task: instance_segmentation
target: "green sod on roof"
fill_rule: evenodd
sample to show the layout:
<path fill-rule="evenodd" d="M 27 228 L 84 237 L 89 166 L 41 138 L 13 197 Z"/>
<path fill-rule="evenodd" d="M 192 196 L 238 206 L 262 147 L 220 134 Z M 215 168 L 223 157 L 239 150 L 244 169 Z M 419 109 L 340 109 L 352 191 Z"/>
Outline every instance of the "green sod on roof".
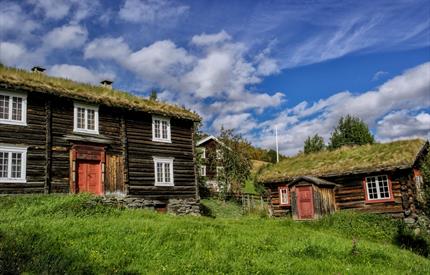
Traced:
<path fill-rule="evenodd" d="M 53 77 L 40 73 L 33 73 L 13 68 L 6 67 L 0 64 L 0 85 L 14 89 L 22 89 L 31 92 L 38 92 L 51 94 L 104 105 L 151 113 L 196 121 L 200 121 L 201 119 L 198 114 L 178 106 L 150 100 L 124 92 L 119 90 L 115 90 L 104 87 L 81 83 L 62 78 Z"/>
<path fill-rule="evenodd" d="M 350 147 L 345 147 L 332 151 L 324 151 L 311 154 L 302 154 L 295 157 L 288 158 L 263 170 L 259 176 L 258 181 L 263 183 L 278 182 L 289 180 L 299 176 L 309 175 L 314 176 L 328 176 L 343 175 L 401 168 L 407 168 L 413 165 L 418 155 L 426 144 L 426 141 L 419 139 L 397 141 L 389 143 L 379 143 L 371 145 L 367 145 Z"/>

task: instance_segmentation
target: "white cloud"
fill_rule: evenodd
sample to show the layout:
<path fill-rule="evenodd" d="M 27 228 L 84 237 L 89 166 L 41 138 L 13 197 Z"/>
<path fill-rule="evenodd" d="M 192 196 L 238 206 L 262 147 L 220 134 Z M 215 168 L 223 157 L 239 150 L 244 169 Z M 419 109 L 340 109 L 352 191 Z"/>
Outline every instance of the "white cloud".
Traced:
<path fill-rule="evenodd" d="M 377 137 L 381 140 L 418 136 L 425 137 L 429 131 L 429 113 L 422 111 L 417 115 L 411 115 L 411 110 L 423 110 L 430 107 L 430 62 L 415 67 L 389 80 L 375 90 L 356 95 L 349 92 L 342 92 L 321 100 L 312 104 L 304 102 L 282 112 L 270 120 L 260 122 L 258 128 L 261 132 L 258 136 L 254 136 L 254 142 L 259 145 L 267 147 L 273 147 L 273 139 L 265 137 L 273 130 L 274 125 L 279 125 L 280 147 L 284 154 L 294 154 L 303 148 L 303 143 L 306 137 L 317 133 L 323 136 L 327 143 L 331 132 L 342 115 L 351 114 L 361 118 L 372 127 L 376 127 Z"/>
<path fill-rule="evenodd" d="M 30 52 L 23 44 L 8 42 L 0 42 L 0 62 L 8 66 L 18 67 L 23 68 L 27 68 L 36 65 L 41 65 L 44 61 L 44 56 L 38 51 Z"/>
<path fill-rule="evenodd" d="M 233 129 L 237 131 L 239 133 L 246 133 L 251 130 L 255 128 L 257 124 L 255 120 L 250 113 L 242 113 L 238 114 L 235 114 L 227 115 L 219 117 L 213 121 L 212 125 L 215 130 L 218 131 L 223 127 L 225 128 L 223 129 Z"/>
<path fill-rule="evenodd" d="M 20 6 L 15 3 L 11 2 L 4 2 L 0 7 L 0 36 L 3 40 L 7 34 L 9 34 L 21 36 L 25 36 L 30 34 L 34 30 L 40 26 L 36 22 L 28 17 L 21 8 Z"/>
<path fill-rule="evenodd" d="M 34 12 L 41 14 L 48 19 L 58 20 L 63 19 L 71 15 L 71 23 L 77 23 L 93 14 L 99 6 L 98 0 L 85 1 L 77 0 L 27 0 L 30 4 L 34 5 Z"/>
<path fill-rule="evenodd" d="M 388 75 L 388 72 L 384 71 L 377 71 L 372 78 L 372 81 L 376 81 Z"/>
<path fill-rule="evenodd" d="M 100 73 L 94 72 L 84 67 L 78 65 L 62 64 L 58 64 L 51 67 L 47 70 L 47 74 L 52 76 L 65 78 L 80 82 L 95 84 L 98 84 L 101 80 L 106 79 L 114 80 L 115 76 L 112 72 L 106 72 Z"/>
<path fill-rule="evenodd" d="M 131 22 L 152 23 L 159 24 L 166 20 L 175 19 L 185 14 L 189 9 L 189 7 L 184 5 L 179 5 L 174 2 L 166 0 L 126 0 L 124 4 L 121 8 L 119 12 L 119 17 L 124 20 Z"/>
<path fill-rule="evenodd" d="M 215 44 L 231 40 L 231 37 L 226 31 L 222 30 L 221 32 L 214 34 L 204 34 L 192 36 L 191 43 L 196 45 L 199 46 L 206 46 Z"/>
<path fill-rule="evenodd" d="M 87 39 L 88 33 L 86 29 L 80 26 L 76 25 L 66 25 L 61 27 L 55 28 L 48 33 L 46 35 L 44 39 L 44 47 L 48 49 L 53 49 L 58 48 L 60 49 L 75 48 L 79 47 L 83 45 Z"/>
<path fill-rule="evenodd" d="M 84 53 L 84 57 L 87 58 L 113 59 L 114 60 L 120 61 L 128 57 L 132 53 L 128 46 L 124 41 L 122 37 L 118 38 L 99 38 L 94 40 L 88 44 L 85 48 Z"/>

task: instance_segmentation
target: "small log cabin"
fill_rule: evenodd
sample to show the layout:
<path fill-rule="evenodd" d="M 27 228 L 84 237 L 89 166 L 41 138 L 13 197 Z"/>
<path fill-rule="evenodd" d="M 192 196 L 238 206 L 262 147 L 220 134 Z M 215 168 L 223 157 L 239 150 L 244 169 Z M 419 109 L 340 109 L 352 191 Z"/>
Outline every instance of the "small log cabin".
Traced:
<path fill-rule="evenodd" d="M 209 136 L 196 142 L 196 147 L 201 159 L 201 163 L 199 167 L 200 176 L 205 177 L 207 186 L 211 192 L 219 192 L 219 188 L 218 179 L 219 174 L 223 172 L 223 166 L 221 165 L 219 160 L 222 158 L 222 151 L 219 146 L 226 146 L 214 136 Z"/>
<path fill-rule="evenodd" d="M 117 197 L 128 197 L 137 199 L 127 201 L 148 205 L 148 201 L 153 202 L 156 207 L 166 208 L 172 200 L 177 204 L 190 201 L 193 206 L 198 202 L 194 150 L 194 124 L 201 119 L 197 114 L 180 107 L 149 100 L 110 88 L 106 80 L 103 86 L 93 86 L 59 78 L 50 77 L 39 72 L 29 72 L 0 66 L 0 194 L 52 193 L 74 193 L 87 192 L 99 195 L 113 195 Z"/>
<path fill-rule="evenodd" d="M 399 218 L 416 218 L 417 199 L 422 187 L 422 178 L 419 168 L 420 159 L 430 150 L 428 141 L 415 139 L 378 144 L 339 148 L 333 151 L 326 151 L 310 154 L 301 154 L 295 157 L 288 158 L 275 165 L 266 168 L 259 176 L 258 181 L 266 186 L 270 195 L 271 209 L 274 216 L 290 216 L 298 220 L 314 219 L 343 209 L 354 209 L 367 212 L 389 214 Z"/>

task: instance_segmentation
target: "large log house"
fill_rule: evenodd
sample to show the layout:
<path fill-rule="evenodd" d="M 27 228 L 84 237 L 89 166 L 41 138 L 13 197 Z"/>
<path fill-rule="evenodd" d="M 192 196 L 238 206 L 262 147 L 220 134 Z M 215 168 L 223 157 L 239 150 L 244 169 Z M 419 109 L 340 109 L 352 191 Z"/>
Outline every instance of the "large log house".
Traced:
<path fill-rule="evenodd" d="M 193 138 L 194 122 L 201 120 L 198 115 L 183 108 L 155 101 L 146 100 L 121 91 L 113 90 L 108 86 L 109 82 L 104 82 L 105 86 L 94 86 L 47 76 L 39 72 L 29 72 L 0 66 L 0 193 L 74 193 L 87 192 L 99 195 L 113 195 L 125 198 L 131 204 L 167 208 L 173 203 L 184 208 L 184 203 L 196 211 L 197 199 L 196 177 Z"/>

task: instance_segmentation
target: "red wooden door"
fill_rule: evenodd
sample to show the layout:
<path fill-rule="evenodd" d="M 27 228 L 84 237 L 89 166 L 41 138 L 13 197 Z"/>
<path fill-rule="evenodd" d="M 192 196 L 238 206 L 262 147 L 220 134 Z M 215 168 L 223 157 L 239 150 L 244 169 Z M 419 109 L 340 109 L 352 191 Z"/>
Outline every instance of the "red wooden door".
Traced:
<path fill-rule="evenodd" d="M 102 195 L 103 192 L 101 182 L 101 166 L 99 161 L 91 161 L 85 160 L 83 161 L 79 160 L 78 163 L 78 173 L 77 182 L 78 192 L 87 192 L 99 195 Z"/>
<path fill-rule="evenodd" d="M 298 218 L 301 219 L 313 219 L 314 217 L 313 197 L 312 188 L 311 186 L 297 186 L 296 189 L 297 196 L 297 200 Z"/>

